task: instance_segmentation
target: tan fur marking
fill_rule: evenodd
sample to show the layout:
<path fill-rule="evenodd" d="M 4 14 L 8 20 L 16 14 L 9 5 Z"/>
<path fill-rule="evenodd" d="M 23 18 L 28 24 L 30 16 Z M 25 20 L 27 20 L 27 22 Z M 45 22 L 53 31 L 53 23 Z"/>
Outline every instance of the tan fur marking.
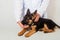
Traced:
<path fill-rule="evenodd" d="M 50 29 L 49 30 L 46 24 L 44 24 L 43 32 L 44 30 L 44 32 L 48 32 L 49 33 L 54 31 Z"/>
<path fill-rule="evenodd" d="M 18 36 L 22 36 L 27 30 L 25 27 L 21 32 L 18 33 Z"/>
<path fill-rule="evenodd" d="M 25 33 L 25 37 L 29 37 L 36 32 L 35 28 L 37 27 L 35 26 L 30 26 L 32 27 L 32 31 L 31 29 L 26 35 Z"/>

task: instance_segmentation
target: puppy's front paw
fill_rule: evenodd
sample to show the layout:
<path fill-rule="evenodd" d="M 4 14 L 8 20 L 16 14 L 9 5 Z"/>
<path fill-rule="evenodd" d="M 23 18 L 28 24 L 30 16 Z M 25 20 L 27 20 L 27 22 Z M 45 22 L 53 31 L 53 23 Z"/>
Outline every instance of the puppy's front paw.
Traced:
<path fill-rule="evenodd" d="M 25 33 L 25 37 L 29 37 L 37 31 L 34 30 L 30 30 L 26 35 Z"/>
<path fill-rule="evenodd" d="M 18 33 L 18 36 L 21 36 L 28 30 L 24 28 L 21 32 Z"/>

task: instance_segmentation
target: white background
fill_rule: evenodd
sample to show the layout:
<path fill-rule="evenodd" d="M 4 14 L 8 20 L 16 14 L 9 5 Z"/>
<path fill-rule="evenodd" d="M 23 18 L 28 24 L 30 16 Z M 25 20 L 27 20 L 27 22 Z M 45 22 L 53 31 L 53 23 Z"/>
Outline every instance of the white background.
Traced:
<path fill-rule="evenodd" d="M 32 37 L 26 38 L 23 36 L 19 37 L 18 35 L 17 37 L 17 34 L 20 30 L 21 28 L 17 26 L 16 21 L 14 15 L 14 0 L 0 0 L 0 40 L 60 40 L 60 30 L 58 28 L 55 32 L 51 33 L 45 34 L 42 32 L 38 32 L 31 36 Z M 47 10 L 48 14 L 48 18 L 50 18 L 55 21 L 59 26 L 60 24 L 60 0 L 51 0 L 50 4 Z"/>

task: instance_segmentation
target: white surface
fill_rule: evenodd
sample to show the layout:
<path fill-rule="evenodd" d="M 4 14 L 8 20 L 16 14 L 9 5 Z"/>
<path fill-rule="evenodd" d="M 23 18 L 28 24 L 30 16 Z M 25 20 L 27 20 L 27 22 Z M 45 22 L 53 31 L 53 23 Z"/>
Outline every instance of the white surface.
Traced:
<path fill-rule="evenodd" d="M 59 29 L 55 30 L 57 31 L 52 33 L 46 34 L 45 34 L 42 32 L 38 32 L 33 35 L 30 37 L 29 38 L 25 38 L 24 36 L 19 37 L 18 35 L 17 37 L 17 33 L 21 30 L 20 29 L 17 25 L 14 17 L 13 6 L 13 0 L 0 0 L 0 40 L 60 40 L 60 30 Z M 56 4 L 54 9 L 54 6 L 53 5 L 55 4 L 52 4 L 54 1 L 52 1 L 52 3 L 51 4 L 52 6 L 49 6 L 49 9 L 48 14 L 49 12 L 48 17 L 54 20 L 55 18 L 55 22 L 58 24 L 60 24 L 60 17 L 59 19 L 60 15 L 60 4 L 59 6 L 60 2 L 59 3 L 60 0 L 56 0 Z M 52 8 L 53 8 L 53 9 L 52 10 Z M 55 9 L 56 8 L 56 11 Z"/>
<path fill-rule="evenodd" d="M 58 40 L 56 39 L 60 40 L 60 30 L 56 30 L 55 32 L 51 33 L 45 34 L 42 32 L 38 32 L 32 35 L 31 37 L 27 38 L 23 35 L 24 36 L 17 36 L 17 34 L 19 30 L 18 29 L 20 28 L 13 27 L 15 28 L 11 27 L 7 28 L 9 27 L 5 28 L 0 27 L 0 40 Z"/>

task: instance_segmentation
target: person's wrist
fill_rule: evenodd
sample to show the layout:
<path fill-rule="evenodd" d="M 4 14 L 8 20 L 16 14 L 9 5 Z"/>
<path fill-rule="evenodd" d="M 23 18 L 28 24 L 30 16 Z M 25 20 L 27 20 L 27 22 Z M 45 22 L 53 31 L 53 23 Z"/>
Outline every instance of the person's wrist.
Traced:
<path fill-rule="evenodd" d="M 38 21 L 40 17 L 40 16 L 37 12 L 34 22 L 38 22 Z"/>
<path fill-rule="evenodd" d="M 30 26 L 28 25 L 23 25 L 23 28 L 28 28 Z"/>
<path fill-rule="evenodd" d="M 23 27 L 23 25 L 20 20 L 19 22 L 18 20 L 17 24 L 22 27 Z"/>

